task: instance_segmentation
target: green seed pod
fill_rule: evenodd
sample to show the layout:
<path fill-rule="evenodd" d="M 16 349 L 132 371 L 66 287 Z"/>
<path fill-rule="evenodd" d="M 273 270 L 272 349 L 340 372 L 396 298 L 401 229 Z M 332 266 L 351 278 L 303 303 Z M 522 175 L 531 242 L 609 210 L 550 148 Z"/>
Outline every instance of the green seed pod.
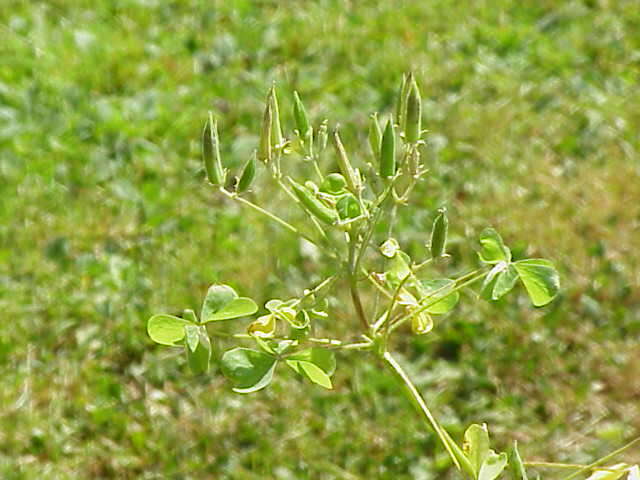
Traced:
<path fill-rule="evenodd" d="M 403 94 L 406 88 L 407 76 L 406 74 L 403 74 L 399 90 L 398 91 L 398 96 L 396 101 L 396 105 L 395 120 L 397 125 L 402 125 Z"/>
<path fill-rule="evenodd" d="M 398 101 L 398 105 L 397 109 L 399 113 L 397 119 L 397 125 L 400 126 L 402 131 L 404 131 L 405 121 L 406 123 L 407 101 L 409 92 L 411 85 L 413 81 L 413 73 L 409 72 L 404 78 L 400 89 Z"/>
<path fill-rule="evenodd" d="M 219 149 L 219 140 L 217 128 L 217 121 L 214 121 L 213 114 L 209 111 L 209 117 L 204 127 L 202 137 L 202 152 L 205 168 L 209 182 L 214 185 L 218 186 L 224 184 L 225 174 L 222 164 Z"/>
<path fill-rule="evenodd" d="M 267 100 L 271 107 L 272 113 L 272 118 L 271 143 L 274 148 L 281 148 L 283 144 L 283 134 L 282 134 L 277 96 L 275 88 L 275 85 L 273 85 L 268 94 Z"/>
<path fill-rule="evenodd" d="M 338 130 L 334 130 L 334 138 L 336 150 L 338 157 L 338 166 L 347 183 L 349 190 L 357 195 L 360 189 L 360 182 L 349 160 L 339 135 Z"/>
<path fill-rule="evenodd" d="M 245 165 L 242 173 L 239 179 L 235 190 L 239 193 L 243 193 L 250 187 L 254 180 L 256 175 L 257 162 L 256 159 L 256 155 L 255 152 Z"/>
<path fill-rule="evenodd" d="M 304 187 L 288 177 L 289 182 L 295 195 L 306 210 L 311 214 L 323 222 L 329 225 L 333 224 L 339 219 L 336 211 L 326 206 L 318 199 L 314 196 Z"/>
<path fill-rule="evenodd" d="M 432 257 L 435 258 L 445 255 L 446 244 L 448 229 L 448 219 L 446 215 L 446 208 L 442 207 L 434 221 L 432 231 L 430 248 Z"/>
<path fill-rule="evenodd" d="M 294 92 L 294 116 L 296 124 L 300 137 L 304 139 L 309 131 L 310 127 L 306 111 L 304 106 L 297 92 Z"/>
<path fill-rule="evenodd" d="M 382 139 L 380 153 L 380 177 L 393 177 L 396 172 L 395 138 L 395 129 L 391 120 L 388 120 Z"/>
<path fill-rule="evenodd" d="M 377 113 L 373 113 L 370 117 L 370 121 L 369 132 L 368 137 L 372 153 L 375 159 L 379 158 L 380 152 L 380 148 L 382 137 L 382 132 L 377 117 Z"/>
<path fill-rule="evenodd" d="M 344 178 L 341 174 L 337 173 L 331 173 L 325 177 L 320 187 L 320 191 L 331 194 L 338 194 L 343 192 L 346 186 L 346 182 Z"/>
<path fill-rule="evenodd" d="M 326 148 L 328 141 L 328 120 L 325 119 L 320 125 L 318 131 L 317 136 L 318 140 L 317 142 L 319 146 L 319 152 L 323 152 Z"/>
<path fill-rule="evenodd" d="M 273 114 L 271 104 L 268 102 L 266 106 L 263 118 L 260 136 L 258 152 L 258 159 L 266 163 L 268 163 L 271 159 L 271 140 L 273 121 Z"/>
<path fill-rule="evenodd" d="M 407 105 L 405 127 L 405 138 L 408 143 L 415 143 L 420 139 L 422 127 L 421 122 L 422 111 L 421 110 L 421 99 L 419 90 L 416 82 L 413 79 L 407 99 Z"/>

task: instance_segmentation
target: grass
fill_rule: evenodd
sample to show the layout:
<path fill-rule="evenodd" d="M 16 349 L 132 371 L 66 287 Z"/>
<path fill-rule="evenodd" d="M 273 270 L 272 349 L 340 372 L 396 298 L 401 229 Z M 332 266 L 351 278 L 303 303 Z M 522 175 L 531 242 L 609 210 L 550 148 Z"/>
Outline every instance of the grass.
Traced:
<path fill-rule="evenodd" d="M 469 245 L 483 226 L 494 224 L 519 256 L 537 254 L 553 259 L 562 271 L 564 294 L 552 307 L 535 312 L 515 295 L 495 306 L 461 307 L 428 337 L 404 339 L 405 361 L 457 439 L 466 423 L 487 421 L 501 447 L 517 438 L 526 458 L 585 463 L 640 432 L 639 386 L 640 282 L 640 190 L 638 158 L 640 118 L 640 13 L 634 1 L 499 2 L 289 2 L 150 2 L 121 0 L 117 2 L 16 1 L 0 7 L 0 303 L 4 321 L 0 329 L 0 476 L 9 479 L 54 478 L 455 478 L 444 453 L 424 426 L 413 422 L 412 410 L 374 363 L 360 365 L 353 353 L 340 357 L 333 392 L 322 392 L 282 376 L 268 390 L 247 398 L 232 395 L 218 374 L 202 380 L 187 376 L 185 365 L 147 340 L 144 325 L 151 312 L 196 307 L 208 284 L 219 279 L 260 300 L 301 290 L 325 273 L 287 233 L 213 195 L 204 185 L 197 139 L 208 108 L 220 115 L 224 158 L 235 172 L 255 147 L 265 91 L 276 79 L 288 126 L 292 124 L 290 91 L 299 90 L 314 120 L 340 121 L 353 159 L 367 155 L 364 131 L 370 111 L 390 112 L 401 73 L 412 68 L 421 82 L 430 142 L 431 175 L 416 194 L 417 210 L 401 217 L 397 235 L 411 251 L 420 251 L 437 206 L 449 205 L 456 269 L 476 263 Z M 339 319 L 350 322 L 348 310 Z"/>

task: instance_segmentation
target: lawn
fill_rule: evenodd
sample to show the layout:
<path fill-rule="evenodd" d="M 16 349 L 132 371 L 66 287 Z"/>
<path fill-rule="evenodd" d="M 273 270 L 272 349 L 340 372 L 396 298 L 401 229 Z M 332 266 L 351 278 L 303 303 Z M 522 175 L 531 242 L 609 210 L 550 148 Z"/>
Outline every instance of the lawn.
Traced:
<path fill-rule="evenodd" d="M 425 337 L 403 336 L 397 350 L 454 438 L 460 439 L 467 424 L 487 422 L 500 449 L 517 440 L 526 459 L 587 463 L 640 434 L 640 9 L 636 0 L 351 2 L 98 0 L 16 1 L 0 3 L 0 312 L 0 477 L 8 479 L 144 478 L 413 479 L 458 478 L 433 434 L 417 420 L 391 378 L 353 352 L 340 355 L 333 390 L 326 391 L 285 376 L 251 397 L 235 395 L 218 371 L 205 378 L 193 377 L 179 353 L 153 345 L 144 328 L 150 314 L 197 307 L 211 282 L 224 282 L 259 301 L 298 294 L 328 272 L 286 231 L 220 197 L 205 183 L 198 140 L 209 109 L 219 117 L 223 158 L 236 175 L 256 146 L 265 95 L 274 80 L 278 86 L 284 123 L 292 130 L 292 93 L 299 90 L 314 122 L 338 123 L 353 159 L 369 156 L 366 132 L 370 112 L 391 113 L 402 73 L 412 69 L 422 88 L 429 174 L 416 190 L 413 207 L 399 216 L 396 235 L 411 252 L 424 248 L 438 206 L 449 207 L 452 269 L 477 265 L 476 240 L 483 227 L 493 225 L 513 248 L 515 257 L 552 258 L 562 276 L 562 294 L 548 308 L 533 309 L 522 290 L 495 304 L 477 303 L 474 288 L 463 294 L 460 307 Z M 338 331 L 349 332 L 352 313 L 347 305 L 337 305 Z M 269 208 L 297 213 L 274 192 Z M 625 457 L 638 463 L 640 448 Z"/>

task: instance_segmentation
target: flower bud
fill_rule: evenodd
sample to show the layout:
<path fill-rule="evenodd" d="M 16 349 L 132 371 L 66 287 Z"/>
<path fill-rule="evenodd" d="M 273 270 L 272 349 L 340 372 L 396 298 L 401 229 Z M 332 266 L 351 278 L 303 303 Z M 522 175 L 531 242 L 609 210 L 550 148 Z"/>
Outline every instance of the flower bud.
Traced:
<path fill-rule="evenodd" d="M 306 111 L 304 106 L 297 92 L 294 92 L 294 116 L 296 124 L 297 129 L 300 137 L 304 139 L 309 131 L 310 127 Z"/>
<path fill-rule="evenodd" d="M 446 208 L 442 207 L 434 221 L 432 230 L 431 241 L 431 246 L 430 246 L 432 258 L 436 258 L 445 255 L 446 244 L 448 229 L 448 219 L 446 215 Z"/>
<path fill-rule="evenodd" d="M 360 187 L 360 183 L 359 178 L 356 174 L 349 160 L 337 130 L 334 130 L 334 138 L 336 150 L 338 157 L 338 165 L 341 172 L 347 183 L 348 189 L 353 193 L 358 194 Z"/>
<path fill-rule="evenodd" d="M 245 165 L 242 173 L 239 179 L 235 190 L 239 193 L 243 193 L 250 187 L 254 180 L 256 175 L 256 155 L 255 152 Z"/>
<path fill-rule="evenodd" d="M 395 138 L 395 131 L 392 120 L 388 120 L 382 139 L 380 153 L 380 176 L 386 178 L 395 176 L 396 171 Z"/>
<path fill-rule="evenodd" d="M 219 140 L 217 128 L 217 121 L 215 121 L 211 112 L 209 112 L 209 117 L 204 127 L 202 137 L 202 151 L 203 159 L 207 176 L 210 183 L 217 186 L 224 184 L 225 174 L 222 164 L 219 149 Z"/>
<path fill-rule="evenodd" d="M 405 126 L 404 130 L 405 132 L 405 138 L 408 143 L 416 143 L 420 138 L 422 129 L 421 122 L 422 111 L 421 110 L 421 99 L 419 90 L 416 82 L 413 80 L 410 87 L 407 99 L 407 104 Z"/>
<path fill-rule="evenodd" d="M 258 159 L 266 163 L 268 163 L 271 159 L 271 139 L 273 124 L 273 115 L 271 103 L 267 102 L 263 118 L 258 151 Z"/>

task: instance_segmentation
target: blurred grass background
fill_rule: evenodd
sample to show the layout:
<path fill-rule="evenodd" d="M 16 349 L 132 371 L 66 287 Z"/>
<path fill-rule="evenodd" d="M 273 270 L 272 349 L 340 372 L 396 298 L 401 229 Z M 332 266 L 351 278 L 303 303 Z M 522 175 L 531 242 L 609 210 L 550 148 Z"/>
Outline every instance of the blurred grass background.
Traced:
<path fill-rule="evenodd" d="M 369 112 L 391 112 L 401 73 L 413 69 L 422 87 L 431 174 L 414 195 L 414 208 L 400 216 L 397 236 L 410 251 L 420 252 L 437 206 L 448 204 L 455 266 L 475 266 L 474 242 L 483 226 L 494 225 L 519 255 L 553 258 L 562 275 L 563 293 L 550 307 L 534 311 L 521 291 L 494 305 L 478 304 L 469 291 L 459 308 L 426 337 L 404 338 L 399 347 L 419 386 L 457 439 L 469 422 L 487 422 L 499 449 L 517 439 L 526 458 L 587 463 L 640 432 L 640 163 L 640 9 L 636 0 L 351 2 L 102 0 L 14 1 L 0 3 L 0 312 L 0 476 L 7 479 L 66 478 L 311 478 L 456 478 L 442 450 L 380 367 L 349 353 L 339 357 L 334 391 L 325 392 L 281 374 L 268 390 L 248 397 L 234 396 L 218 373 L 203 379 L 191 377 L 180 355 L 152 345 L 144 329 L 150 313 L 197 307 L 210 282 L 223 281 L 261 302 L 273 296 L 294 296 L 324 273 L 289 234 L 219 198 L 204 183 L 199 154 L 199 134 L 208 108 L 220 116 L 224 160 L 236 171 L 255 147 L 264 97 L 274 79 L 278 84 L 285 123 L 291 128 L 291 91 L 299 90 L 314 121 L 340 122 L 353 159 L 368 156 L 365 132 Z M 638 449 L 626 458 L 640 461 Z M 347 334 L 349 323 L 336 327 Z"/>

